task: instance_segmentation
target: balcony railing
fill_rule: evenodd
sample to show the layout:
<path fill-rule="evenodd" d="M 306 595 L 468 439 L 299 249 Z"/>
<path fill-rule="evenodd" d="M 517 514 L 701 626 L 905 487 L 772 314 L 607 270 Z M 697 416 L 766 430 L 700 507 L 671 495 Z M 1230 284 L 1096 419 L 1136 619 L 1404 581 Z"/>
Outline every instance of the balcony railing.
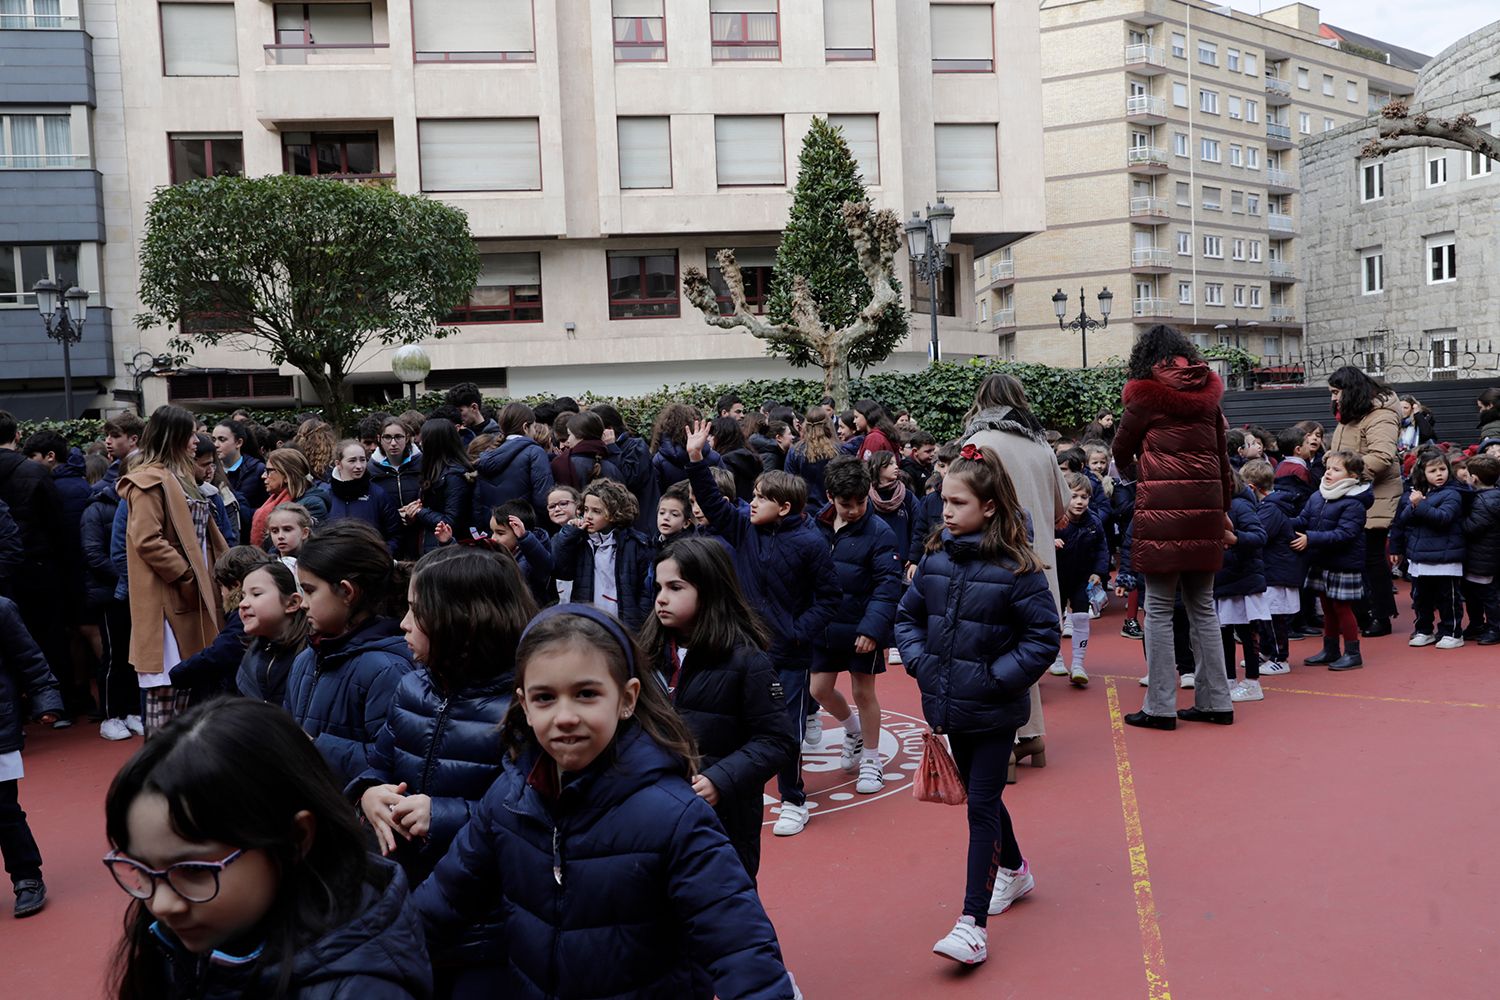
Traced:
<path fill-rule="evenodd" d="M 1291 141 L 1291 131 L 1290 126 L 1271 122 L 1266 123 L 1266 132 L 1267 138 L 1289 142 Z"/>
<path fill-rule="evenodd" d="M 1289 171 L 1277 168 L 1267 168 L 1267 184 L 1272 187 L 1295 188 L 1297 184 L 1295 175 Z"/>
<path fill-rule="evenodd" d="M 1267 267 L 1268 275 L 1272 278 L 1296 278 L 1296 270 L 1295 265 L 1291 262 L 1283 260 L 1273 260 L 1268 262 Z"/>
<path fill-rule="evenodd" d="M 264 44 L 267 65 L 389 65 L 389 45 L 385 43 L 314 43 L 310 44 Z"/>
<path fill-rule="evenodd" d="M 1165 98 L 1148 95 L 1127 95 L 1126 110 L 1127 116 L 1146 116 L 1165 117 L 1167 107 Z"/>
<path fill-rule="evenodd" d="M 1290 97 L 1291 93 L 1291 88 L 1290 81 L 1267 75 L 1265 78 L 1265 92 L 1270 95 Z"/>
<path fill-rule="evenodd" d="M 1133 317 L 1154 317 L 1158 316 L 1167 317 L 1171 316 L 1171 303 L 1166 298 L 1135 298 L 1133 302 Z"/>
<path fill-rule="evenodd" d="M 32 153 L 28 154 L 0 154 L 0 170 L 43 169 L 88 169 L 90 165 L 90 155 L 83 153 L 76 154 L 46 153 Z"/>
<path fill-rule="evenodd" d="M 0 29 L 37 30 L 78 30 L 81 26 L 80 18 L 75 15 L 49 14 L 18 14 L 7 13 L 0 16 Z"/>
<path fill-rule="evenodd" d="M 1267 220 L 1268 228 L 1272 230 L 1284 232 L 1294 232 L 1294 225 L 1292 216 L 1280 213 L 1271 212 L 1267 214 Z"/>
<path fill-rule="evenodd" d="M 1148 196 L 1131 197 L 1128 204 L 1131 217 L 1154 216 L 1169 216 L 1171 211 L 1168 199 Z"/>
<path fill-rule="evenodd" d="M 1167 150 L 1161 147 L 1139 146 L 1130 146 L 1127 152 L 1127 161 L 1130 166 L 1165 166 L 1169 163 Z"/>
<path fill-rule="evenodd" d="M 1293 323 L 1297 321 L 1296 316 L 1296 312 L 1293 307 L 1285 305 L 1273 305 L 1269 307 L 1269 318 L 1272 323 Z"/>
<path fill-rule="evenodd" d="M 990 263 L 989 280 L 992 282 L 1004 279 L 1014 278 L 1015 273 L 1014 260 L 1001 260 Z"/>
<path fill-rule="evenodd" d="M 1132 249 L 1131 260 L 1133 268 L 1165 268 L 1171 266 L 1172 256 L 1171 252 L 1165 248 L 1145 247 L 1137 247 Z"/>
<path fill-rule="evenodd" d="M 1124 62 L 1127 66 L 1143 64 L 1153 66 L 1164 67 L 1166 55 L 1164 48 L 1143 44 L 1128 44 L 1124 50 Z"/>
<path fill-rule="evenodd" d="M 1007 309 L 998 309 L 993 312 L 989 329 L 994 330 L 1016 327 L 1016 315 L 1014 307 Z"/>

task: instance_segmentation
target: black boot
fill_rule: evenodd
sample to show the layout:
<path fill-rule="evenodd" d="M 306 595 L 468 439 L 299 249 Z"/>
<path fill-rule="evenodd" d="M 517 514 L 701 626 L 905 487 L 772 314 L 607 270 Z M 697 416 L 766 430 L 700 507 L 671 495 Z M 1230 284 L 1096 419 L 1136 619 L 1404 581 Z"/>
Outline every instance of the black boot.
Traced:
<path fill-rule="evenodd" d="M 1340 657 L 1339 639 L 1335 636 L 1331 637 L 1325 635 L 1323 650 L 1319 653 L 1308 657 L 1303 660 L 1304 665 L 1316 666 L 1330 664 Z"/>
<path fill-rule="evenodd" d="M 1392 631 L 1390 619 L 1381 617 L 1372 619 L 1371 623 L 1366 627 L 1361 627 L 1361 635 L 1365 637 L 1381 637 L 1391 635 Z"/>
<path fill-rule="evenodd" d="M 1345 644 L 1345 651 L 1343 656 L 1328 664 L 1331 671 L 1342 671 L 1362 668 L 1363 663 L 1360 653 L 1360 643 L 1356 641 L 1350 641 Z"/>
<path fill-rule="evenodd" d="M 30 916 L 38 912 L 43 908 L 46 898 L 46 891 L 43 881 L 39 878 L 33 879 L 22 879 L 14 884 L 14 890 L 16 897 L 14 912 L 15 918 L 22 918 Z"/>
<path fill-rule="evenodd" d="M 1203 722 L 1221 725 L 1232 725 L 1234 714 L 1233 710 L 1225 711 L 1214 711 L 1192 707 L 1178 710 L 1177 715 L 1180 720 L 1194 722 Z"/>

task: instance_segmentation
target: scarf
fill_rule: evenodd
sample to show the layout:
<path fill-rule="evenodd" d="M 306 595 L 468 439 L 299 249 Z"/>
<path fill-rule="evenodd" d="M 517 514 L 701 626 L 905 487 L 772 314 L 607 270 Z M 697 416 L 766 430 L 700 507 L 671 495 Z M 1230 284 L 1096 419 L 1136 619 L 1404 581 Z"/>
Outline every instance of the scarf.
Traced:
<path fill-rule="evenodd" d="M 1039 443 L 1046 443 L 1045 437 L 1036 426 L 1037 422 L 1034 416 L 1005 405 L 996 408 L 981 410 L 968 421 L 962 439 L 967 440 L 979 432 L 988 430 L 1009 433 L 1030 439 Z"/>
<path fill-rule="evenodd" d="M 891 495 L 887 498 L 882 496 L 881 487 L 872 487 L 870 491 L 870 500 L 878 512 L 887 514 L 895 512 L 901 509 L 905 501 L 906 495 L 906 488 L 905 483 L 898 479 L 893 485 L 883 488 L 889 490 Z"/>
<path fill-rule="evenodd" d="M 1332 501 L 1355 495 L 1369 488 L 1369 484 L 1364 483 L 1357 479 L 1348 479 L 1340 480 L 1330 485 L 1326 479 L 1320 484 L 1320 492 L 1325 500 Z"/>
<path fill-rule="evenodd" d="M 568 485 L 581 490 L 595 477 L 589 475 L 588 480 L 580 483 L 571 459 L 575 456 L 589 460 L 597 467 L 601 466 L 603 460 L 608 454 L 608 448 L 602 441 L 592 440 L 584 440 L 569 448 L 563 449 L 552 461 L 551 466 L 555 481 L 560 484 Z"/>
<path fill-rule="evenodd" d="M 269 498 L 253 515 L 250 536 L 250 544 L 258 548 L 263 547 L 266 537 L 268 517 L 275 508 L 291 501 L 290 493 L 284 489 Z"/>
<path fill-rule="evenodd" d="M 329 479 L 330 490 L 333 496 L 345 503 L 351 503 L 360 499 L 368 494 L 368 480 L 363 477 L 351 480 L 340 479 L 336 474 Z"/>

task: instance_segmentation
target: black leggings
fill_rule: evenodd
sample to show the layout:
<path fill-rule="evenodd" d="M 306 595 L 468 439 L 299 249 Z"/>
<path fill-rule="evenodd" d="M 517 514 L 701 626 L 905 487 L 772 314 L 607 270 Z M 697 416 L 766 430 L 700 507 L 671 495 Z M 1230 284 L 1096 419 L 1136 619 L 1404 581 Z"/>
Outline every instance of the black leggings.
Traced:
<path fill-rule="evenodd" d="M 1259 664 L 1257 652 L 1257 626 L 1253 623 L 1248 624 L 1226 625 L 1221 626 L 1221 632 L 1224 649 L 1226 672 L 1229 679 L 1233 680 L 1236 676 L 1235 640 L 1237 634 L 1244 653 L 1246 679 L 1251 680 L 1259 680 Z"/>
<path fill-rule="evenodd" d="M 974 918 L 976 925 L 985 927 L 998 867 L 1017 870 L 1025 863 L 1014 834 L 1011 818 L 1002 801 L 1009 760 L 1015 741 L 1015 730 L 1007 729 L 989 732 L 948 734 L 955 763 L 968 794 L 967 815 L 970 835 L 968 848 L 966 885 L 962 913 Z"/>
<path fill-rule="evenodd" d="M 1365 528 L 1366 559 L 1364 570 L 1365 598 L 1362 604 L 1371 619 L 1388 621 L 1396 616 L 1397 610 L 1392 584 L 1391 570 L 1386 556 L 1388 528 Z"/>
<path fill-rule="evenodd" d="M 129 649 L 131 625 L 130 607 L 127 601 L 110 600 L 103 608 L 103 620 L 100 626 L 104 644 L 104 653 L 98 668 L 97 679 L 101 714 L 107 719 L 123 719 L 127 716 L 140 714 L 140 695 L 136 673 L 129 663 Z"/>

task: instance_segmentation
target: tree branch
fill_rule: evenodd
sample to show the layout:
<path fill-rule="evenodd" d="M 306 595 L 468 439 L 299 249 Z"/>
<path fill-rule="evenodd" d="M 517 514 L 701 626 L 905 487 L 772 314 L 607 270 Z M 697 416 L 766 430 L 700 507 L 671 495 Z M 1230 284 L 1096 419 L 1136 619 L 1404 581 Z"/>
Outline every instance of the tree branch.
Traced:
<path fill-rule="evenodd" d="M 1379 158 L 1399 150 L 1422 147 L 1450 148 L 1479 153 L 1491 158 L 1500 159 L 1500 147 L 1495 136 L 1477 127 L 1474 117 L 1464 112 L 1450 118 L 1434 117 L 1425 112 L 1412 114 L 1408 103 L 1403 100 L 1393 100 L 1380 110 L 1381 120 L 1378 137 L 1365 143 L 1360 152 L 1360 158 Z"/>
<path fill-rule="evenodd" d="M 724 329 L 742 328 L 758 339 L 774 342 L 797 343 L 807 342 L 802 330 L 792 325 L 776 324 L 753 312 L 745 297 L 742 273 L 732 251 L 726 248 L 719 251 L 717 257 L 723 279 L 729 289 L 733 311 L 728 315 L 722 314 L 715 292 L 706 275 L 695 266 L 685 267 L 682 278 L 685 292 L 689 300 L 703 315 L 706 323 Z"/>

